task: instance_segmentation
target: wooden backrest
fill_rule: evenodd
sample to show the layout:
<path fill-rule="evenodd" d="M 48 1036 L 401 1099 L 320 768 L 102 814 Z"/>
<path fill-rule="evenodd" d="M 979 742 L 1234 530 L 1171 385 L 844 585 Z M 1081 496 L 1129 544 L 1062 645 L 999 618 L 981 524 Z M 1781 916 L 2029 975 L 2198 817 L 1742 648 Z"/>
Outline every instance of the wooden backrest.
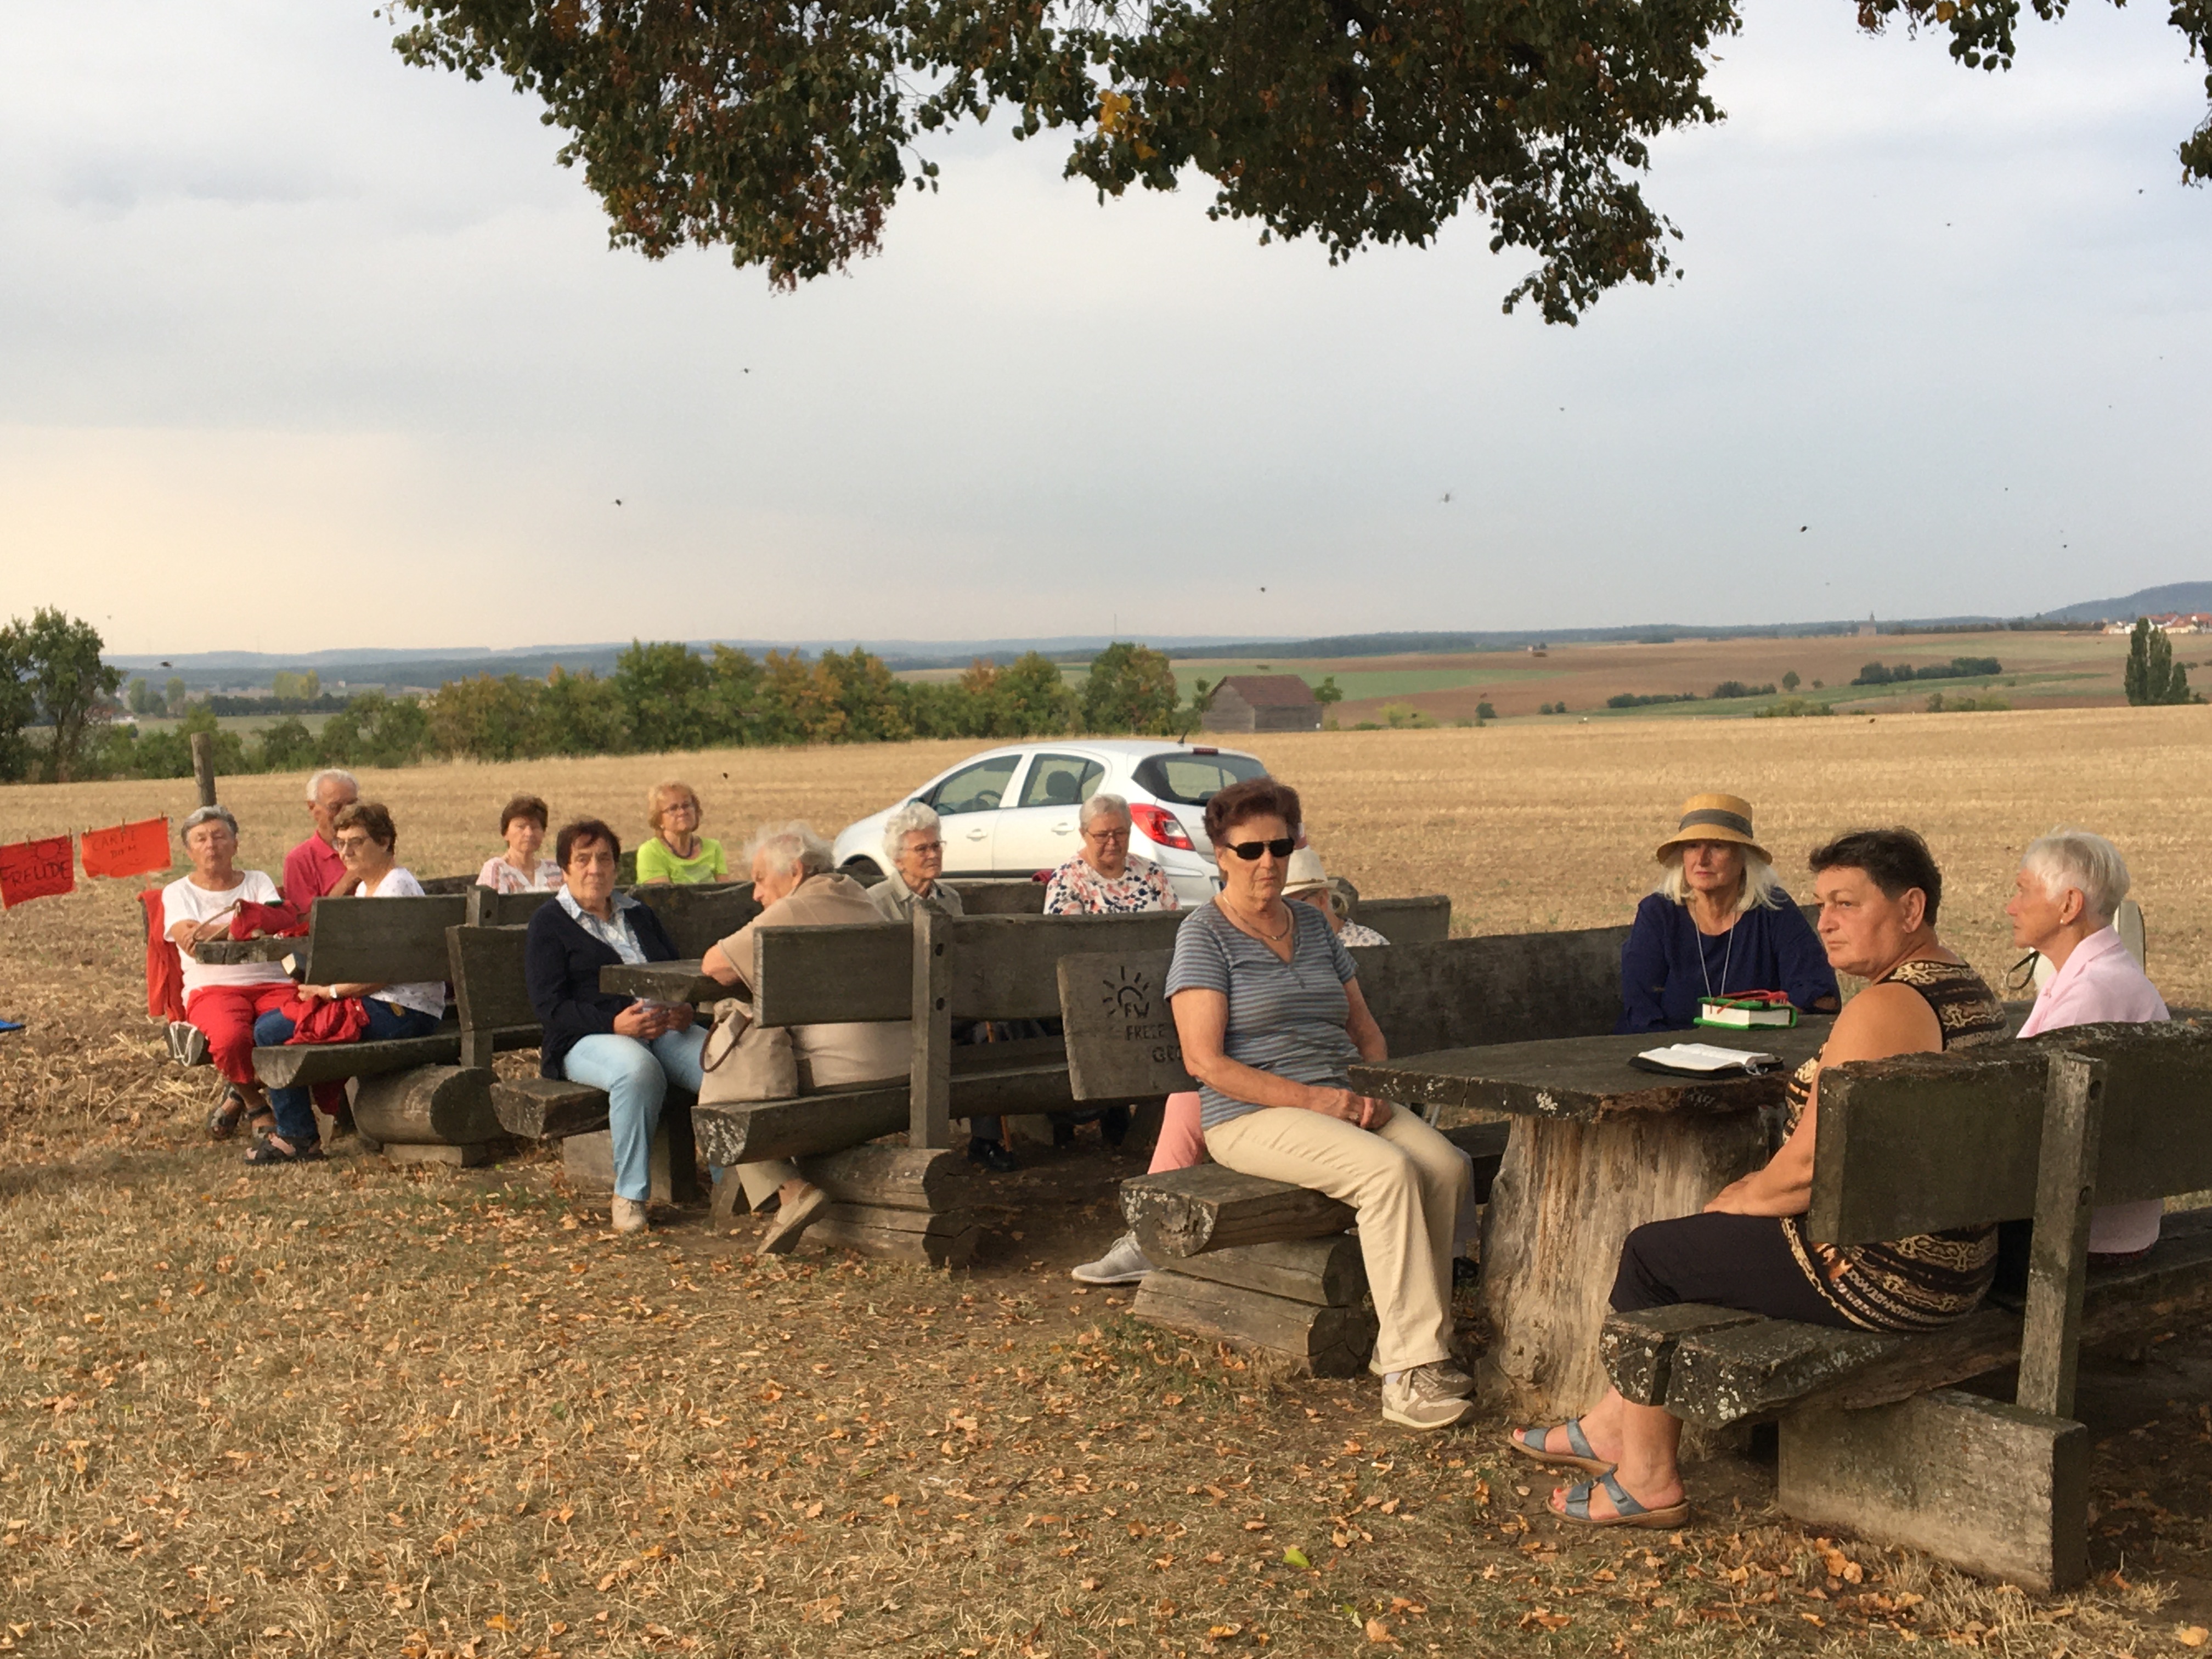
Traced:
<path fill-rule="evenodd" d="M 304 956 L 306 981 L 320 984 L 354 981 L 389 982 L 443 981 L 448 975 L 447 929 L 464 922 L 466 901 L 463 894 L 380 898 L 319 898 L 313 902 Z"/>
<path fill-rule="evenodd" d="M 1131 951 L 1164 951 L 1182 918 L 1178 912 L 1155 912 L 1130 915 L 984 915 L 941 919 L 951 964 L 951 1014 L 957 1019 L 1044 1018 L 1060 1012 L 1055 968 L 1061 957 L 1123 943 Z M 752 979 L 763 1024 L 778 1026 L 823 1023 L 901 1020 L 913 1017 L 914 933 L 909 924 L 887 922 L 768 929 L 757 933 Z"/>
<path fill-rule="evenodd" d="M 633 888 L 631 895 L 653 908 L 668 932 L 680 957 L 702 957 L 708 948 L 732 934 L 759 914 L 762 908 L 755 900 L 750 880 L 742 882 L 684 885 L 655 884 Z"/>
<path fill-rule="evenodd" d="M 506 894 L 478 884 L 469 890 L 465 925 L 474 927 L 502 927 L 526 925 L 541 905 L 554 899 L 555 894 L 547 890 Z"/>
<path fill-rule="evenodd" d="M 1492 936 L 1353 950 L 1362 991 L 1394 1054 L 1609 1032 L 1619 1017 L 1619 957 L 1626 927 Z M 1195 1087 L 1182 1066 L 1180 1047 L 1164 991 L 1170 951 L 1064 957 L 1057 973 L 1074 1097 L 1079 1099 L 1143 1098 Z"/>
<path fill-rule="evenodd" d="M 1394 945 L 1437 943 L 1449 938 L 1451 905 L 1448 895 L 1431 895 L 1399 897 L 1361 898 L 1353 904 L 1350 918 L 1379 932 Z"/>
<path fill-rule="evenodd" d="M 2099 1205 L 2159 1198 L 2212 1188 L 2212 1031 L 2189 1024 L 2075 1026 L 2028 1040 L 1834 1067 L 1822 1073 L 1812 1198 L 1806 1226 L 1817 1239 L 1849 1245 L 2028 1217 L 2034 1213 L 2050 1057 L 2069 1051 L 2103 1063 L 2106 1080 L 2094 1194 Z"/>
<path fill-rule="evenodd" d="M 464 1032 L 537 1026 L 538 1020 L 529 998 L 525 973 L 526 926 L 459 926 L 447 929 L 448 970 L 454 994 L 456 1012 Z"/>
<path fill-rule="evenodd" d="M 955 884 L 967 915 L 1042 915 L 1046 885 L 1027 878 L 999 880 L 963 880 Z"/>

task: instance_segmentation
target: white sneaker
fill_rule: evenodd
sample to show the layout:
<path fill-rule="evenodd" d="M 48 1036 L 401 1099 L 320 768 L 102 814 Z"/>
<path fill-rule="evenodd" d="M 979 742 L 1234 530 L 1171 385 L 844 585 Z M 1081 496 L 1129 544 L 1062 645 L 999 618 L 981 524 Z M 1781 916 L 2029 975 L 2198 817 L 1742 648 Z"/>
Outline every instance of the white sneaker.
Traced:
<path fill-rule="evenodd" d="M 1472 1408 L 1469 1401 L 1451 1391 L 1447 1378 L 1460 1376 L 1443 1364 L 1429 1364 L 1400 1374 L 1395 1382 L 1386 1376 L 1382 1389 L 1383 1417 L 1388 1420 L 1414 1430 L 1425 1431 L 1447 1428 L 1461 1421 Z"/>
<path fill-rule="evenodd" d="M 1119 1237 L 1100 1259 L 1073 1267 L 1071 1276 L 1079 1282 L 1094 1285 L 1116 1285 L 1137 1283 L 1156 1268 L 1139 1243 L 1133 1231 Z"/>
<path fill-rule="evenodd" d="M 611 1228 L 617 1234 L 634 1234 L 647 1231 L 647 1203 L 615 1195 L 611 1201 Z"/>

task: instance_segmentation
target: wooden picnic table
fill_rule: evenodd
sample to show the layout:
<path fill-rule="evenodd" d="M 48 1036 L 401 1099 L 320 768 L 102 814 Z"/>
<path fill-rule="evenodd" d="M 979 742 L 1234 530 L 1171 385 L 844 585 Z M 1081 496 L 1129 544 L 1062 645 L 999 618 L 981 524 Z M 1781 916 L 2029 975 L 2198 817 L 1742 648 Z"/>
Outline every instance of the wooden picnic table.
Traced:
<path fill-rule="evenodd" d="M 1491 1330 L 1484 1382 L 1521 1410 L 1548 1420 L 1588 1408 L 1607 1386 L 1597 1346 L 1624 1238 L 1636 1225 L 1698 1212 L 1720 1188 L 1758 1166 L 1769 1153 L 1762 1111 L 1784 1103 L 1788 1077 L 1823 1043 L 1833 1020 L 1814 1017 L 1790 1029 L 1593 1036 L 1438 1051 L 1352 1067 L 1352 1085 L 1382 1098 L 1430 1107 L 1440 1128 L 1505 1114 L 1512 1127 L 1484 1218 L 1481 1291 Z M 1707 1079 L 1650 1073 L 1628 1063 L 1635 1054 L 1680 1042 L 1776 1054 L 1784 1063 L 1770 1073 Z"/>
<path fill-rule="evenodd" d="M 612 994 L 623 994 L 673 1003 L 708 1004 L 738 994 L 735 988 L 725 985 L 703 973 L 700 958 L 692 958 L 639 964 L 617 963 L 602 967 L 600 989 Z"/>

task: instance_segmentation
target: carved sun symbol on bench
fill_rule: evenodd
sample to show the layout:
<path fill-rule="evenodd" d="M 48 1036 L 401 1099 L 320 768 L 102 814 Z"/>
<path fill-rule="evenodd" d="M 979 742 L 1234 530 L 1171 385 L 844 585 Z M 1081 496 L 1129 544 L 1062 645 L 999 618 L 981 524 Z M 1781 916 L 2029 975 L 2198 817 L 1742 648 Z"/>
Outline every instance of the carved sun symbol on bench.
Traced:
<path fill-rule="evenodd" d="M 1152 994 L 1147 975 L 1123 968 L 1117 970 L 1115 977 L 1103 981 L 1106 994 L 1103 1000 L 1105 1006 L 1121 1018 L 1141 1019 L 1149 1016 Z"/>

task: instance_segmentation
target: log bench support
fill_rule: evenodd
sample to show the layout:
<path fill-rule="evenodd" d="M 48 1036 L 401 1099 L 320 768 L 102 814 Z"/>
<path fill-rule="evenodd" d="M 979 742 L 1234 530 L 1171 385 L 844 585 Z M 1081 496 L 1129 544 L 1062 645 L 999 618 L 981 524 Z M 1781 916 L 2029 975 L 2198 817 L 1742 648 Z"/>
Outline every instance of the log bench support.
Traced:
<path fill-rule="evenodd" d="M 865 1145 L 799 1159 L 801 1174 L 831 1196 L 832 1205 L 808 1228 L 807 1237 L 866 1255 L 947 1268 L 965 1267 L 975 1261 L 983 1231 L 972 1202 L 972 1182 L 963 1157 L 948 1150 L 878 1145 Z M 723 1185 L 729 1186 L 735 1177 L 726 1174 Z"/>
<path fill-rule="evenodd" d="M 1123 1182 L 1123 1214 L 1158 1269 L 1146 1277 L 1133 1306 L 1133 1316 L 1183 1333 L 1273 1353 L 1306 1374 L 1325 1376 L 1354 1376 L 1368 1365 L 1377 1333 L 1350 1206 L 1319 1193 L 1207 1164 Z M 1486 1202 L 1504 1149 L 1507 1125 L 1481 1123 L 1448 1132 L 1474 1161 L 1474 1201 Z"/>
<path fill-rule="evenodd" d="M 1341 1231 L 1332 1235 L 1225 1248 L 1170 1262 L 1144 1278 L 1132 1310 L 1134 1316 L 1181 1333 L 1274 1355 L 1299 1373 L 1320 1376 L 1349 1376 L 1366 1369 L 1378 1333 L 1356 1237 Z"/>
<path fill-rule="evenodd" d="M 2043 1595 L 2080 1583 L 2087 1577 L 2086 1526 L 2091 1437 L 2082 1424 L 1954 1389 L 1941 1389 L 1869 1410 L 1801 1410 L 1784 1418 L 1780 1427 L 1778 1503 L 1785 1513 L 1814 1526 L 1845 1528 L 1874 1539 L 1922 1550 L 1971 1571 L 2009 1581 Z"/>

